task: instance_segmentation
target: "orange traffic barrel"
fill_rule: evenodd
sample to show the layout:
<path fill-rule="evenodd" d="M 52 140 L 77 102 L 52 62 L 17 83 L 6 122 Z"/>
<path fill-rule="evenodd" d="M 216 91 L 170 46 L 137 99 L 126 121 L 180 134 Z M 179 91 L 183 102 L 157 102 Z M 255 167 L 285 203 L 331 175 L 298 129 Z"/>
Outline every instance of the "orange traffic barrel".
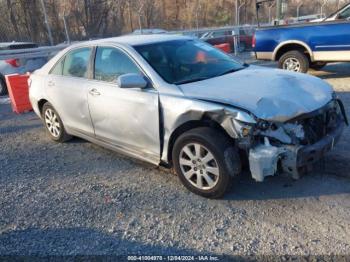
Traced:
<path fill-rule="evenodd" d="M 6 75 L 5 77 L 9 95 L 11 102 L 11 106 L 13 111 L 19 114 L 24 112 L 31 111 L 32 107 L 29 98 L 29 91 L 28 82 L 29 74 L 20 75 L 18 74 L 12 74 L 10 75 Z"/>
<path fill-rule="evenodd" d="M 231 53 L 232 50 L 231 49 L 230 44 L 226 43 L 221 44 L 215 45 L 213 46 L 215 47 L 222 50 L 223 51 L 227 53 Z"/>

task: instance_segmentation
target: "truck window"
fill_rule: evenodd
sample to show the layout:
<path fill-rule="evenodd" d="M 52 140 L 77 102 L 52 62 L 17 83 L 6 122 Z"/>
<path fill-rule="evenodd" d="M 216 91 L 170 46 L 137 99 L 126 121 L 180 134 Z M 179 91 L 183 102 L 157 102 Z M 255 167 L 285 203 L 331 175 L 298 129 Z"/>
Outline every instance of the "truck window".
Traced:
<path fill-rule="evenodd" d="M 341 20 L 345 19 L 349 19 L 350 17 L 350 7 L 346 9 L 338 15 L 337 19 Z"/>

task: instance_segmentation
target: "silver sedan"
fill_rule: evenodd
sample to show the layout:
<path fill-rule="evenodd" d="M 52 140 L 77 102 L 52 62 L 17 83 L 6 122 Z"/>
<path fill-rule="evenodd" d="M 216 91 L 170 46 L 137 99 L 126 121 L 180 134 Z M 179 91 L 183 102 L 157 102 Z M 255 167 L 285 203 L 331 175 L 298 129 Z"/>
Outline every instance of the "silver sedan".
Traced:
<path fill-rule="evenodd" d="M 266 69 L 248 65 L 237 61 L 232 57 L 205 43 L 188 37 L 165 35 L 146 35 L 112 38 L 75 44 L 62 51 L 43 67 L 32 74 L 29 80 L 31 102 L 36 114 L 42 118 L 48 134 L 54 141 L 65 142 L 74 135 L 153 164 L 174 168 L 183 184 L 191 191 L 206 197 L 216 198 L 222 196 L 229 187 L 231 181 L 241 173 L 242 159 L 248 159 L 252 177 L 257 181 L 263 181 L 265 177 L 285 172 L 296 178 L 322 157 L 324 152 L 332 148 L 341 135 L 346 119 L 342 104 L 328 84 L 315 77 L 272 69 Z"/>

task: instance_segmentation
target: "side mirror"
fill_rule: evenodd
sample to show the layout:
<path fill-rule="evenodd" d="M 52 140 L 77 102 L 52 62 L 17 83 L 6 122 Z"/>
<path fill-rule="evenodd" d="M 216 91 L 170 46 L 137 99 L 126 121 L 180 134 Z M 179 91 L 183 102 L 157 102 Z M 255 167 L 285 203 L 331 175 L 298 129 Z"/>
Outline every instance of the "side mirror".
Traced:
<path fill-rule="evenodd" d="M 118 77 L 117 82 L 118 86 L 121 88 L 140 88 L 142 89 L 146 87 L 147 86 L 147 82 L 143 77 L 142 75 L 133 73 L 128 73 L 130 74 L 125 74 Z"/>

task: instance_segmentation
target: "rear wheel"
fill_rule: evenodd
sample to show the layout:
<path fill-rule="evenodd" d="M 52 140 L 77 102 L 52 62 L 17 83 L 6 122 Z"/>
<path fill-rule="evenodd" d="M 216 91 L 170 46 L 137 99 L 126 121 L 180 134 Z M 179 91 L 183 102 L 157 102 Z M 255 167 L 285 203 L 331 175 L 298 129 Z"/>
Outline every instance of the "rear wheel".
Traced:
<path fill-rule="evenodd" d="M 311 63 L 310 68 L 311 68 L 315 70 L 320 70 L 328 64 L 325 62 L 313 62 L 315 63 Z"/>
<path fill-rule="evenodd" d="M 278 62 L 278 64 L 279 68 L 290 71 L 296 72 L 305 73 L 308 71 L 309 67 L 309 60 L 307 56 L 303 53 L 295 50 L 296 51 L 290 51 L 281 56 Z"/>
<path fill-rule="evenodd" d="M 42 114 L 47 133 L 48 133 L 51 139 L 57 142 L 64 142 L 72 138 L 70 135 L 66 133 L 64 126 L 60 117 L 56 111 L 52 106 L 50 103 L 45 103 L 43 107 Z"/>
<path fill-rule="evenodd" d="M 0 96 L 6 95 L 8 92 L 7 87 L 5 82 L 1 77 L 0 80 Z"/>
<path fill-rule="evenodd" d="M 233 145 L 233 143 L 222 134 L 214 129 L 206 127 L 200 127 L 189 131 L 183 134 L 176 140 L 172 154 L 174 167 L 178 175 L 180 180 L 184 185 L 188 189 L 192 192 L 205 197 L 212 198 L 217 198 L 223 196 L 225 192 L 229 189 L 232 178 L 237 177 L 240 172 L 241 166 L 238 154 Z"/>

